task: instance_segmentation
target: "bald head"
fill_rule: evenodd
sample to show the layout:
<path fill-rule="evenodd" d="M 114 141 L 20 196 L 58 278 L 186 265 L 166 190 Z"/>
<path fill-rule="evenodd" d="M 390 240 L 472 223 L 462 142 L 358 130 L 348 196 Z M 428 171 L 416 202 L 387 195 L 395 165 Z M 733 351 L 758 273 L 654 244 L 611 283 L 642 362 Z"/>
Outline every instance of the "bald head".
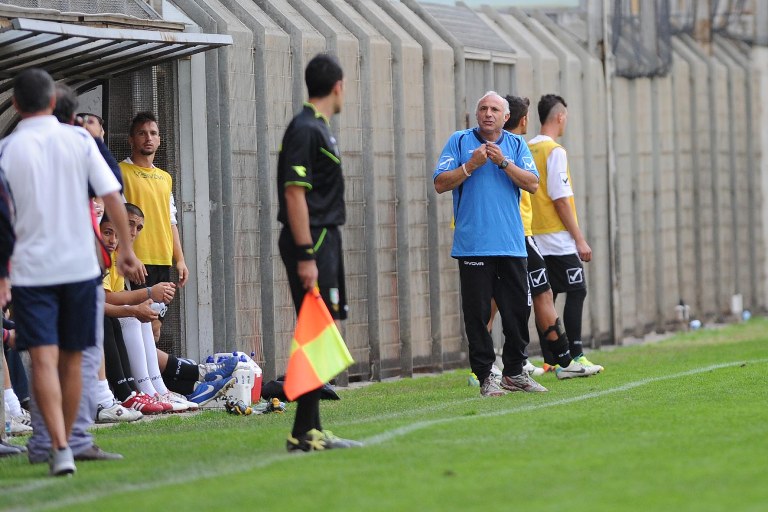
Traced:
<path fill-rule="evenodd" d="M 480 105 L 485 99 L 490 98 L 494 98 L 500 100 L 503 107 L 503 114 L 506 115 L 510 113 L 509 104 L 507 100 L 495 91 L 487 91 L 478 101 L 476 107 L 476 113 L 478 112 Z"/>

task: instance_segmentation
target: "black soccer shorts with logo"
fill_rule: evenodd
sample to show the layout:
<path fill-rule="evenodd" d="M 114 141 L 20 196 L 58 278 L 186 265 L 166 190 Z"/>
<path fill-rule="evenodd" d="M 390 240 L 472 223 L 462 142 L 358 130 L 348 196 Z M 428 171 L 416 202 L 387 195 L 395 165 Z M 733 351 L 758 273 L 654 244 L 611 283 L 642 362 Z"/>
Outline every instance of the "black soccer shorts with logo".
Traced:
<path fill-rule="evenodd" d="M 528 279 L 532 298 L 537 296 L 551 289 L 546 264 L 544 258 L 541 254 L 532 236 L 526 236 L 527 262 Z"/>
<path fill-rule="evenodd" d="M 583 264 L 577 253 L 567 255 L 550 255 L 544 256 L 544 258 L 552 290 L 555 294 L 578 290 L 586 289 L 586 281 Z"/>

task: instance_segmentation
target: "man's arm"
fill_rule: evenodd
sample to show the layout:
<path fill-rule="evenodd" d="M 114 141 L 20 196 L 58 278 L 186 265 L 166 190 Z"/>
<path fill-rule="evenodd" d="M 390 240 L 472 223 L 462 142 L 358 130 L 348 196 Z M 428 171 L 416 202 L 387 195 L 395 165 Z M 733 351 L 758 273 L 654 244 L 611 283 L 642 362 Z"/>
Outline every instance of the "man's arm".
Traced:
<path fill-rule="evenodd" d="M 313 246 L 314 243 L 311 236 L 309 221 L 309 214 L 306 199 L 306 187 L 297 185 L 290 185 L 285 187 L 284 192 L 285 196 L 288 221 L 293 238 L 295 244 L 300 247 L 305 246 Z M 298 275 L 303 286 L 307 291 L 316 285 L 318 277 L 318 271 L 315 259 L 307 259 L 298 262 Z"/>
<path fill-rule="evenodd" d="M 0 308 L 5 307 L 11 300 L 11 285 L 9 277 L 9 262 L 15 246 L 15 232 L 12 223 L 12 201 L 9 188 L 8 189 L 4 174 L 0 169 Z"/>
<path fill-rule="evenodd" d="M 120 306 L 107 303 L 105 305 L 105 315 L 112 318 L 125 318 L 132 317 L 136 318 L 143 323 L 149 322 L 158 318 L 158 313 L 151 309 L 152 300 L 147 300 L 139 304 L 128 306 Z"/>
<path fill-rule="evenodd" d="M 532 194 L 538 189 L 539 179 L 534 167 L 528 170 L 520 168 L 512 159 L 505 157 L 500 147 L 494 143 L 487 143 L 488 150 L 487 151 L 488 157 L 494 164 L 504 171 L 507 176 L 520 188 L 527 191 Z M 522 153 L 512 157 L 519 161 L 523 161 L 523 156 L 529 157 L 532 164 L 533 159 L 525 143 L 521 141 L 520 146 Z M 507 164 L 503 169 L 502 166 L 506 160 Z"/>
<path fill-rule="evenodd" d="M 184 287 L 189 277 L 189 272 L 187 266 L 186 266 L 179 235 L 177 224 L 172 224 L 171 228 L 173 236 L 173 258 L 179 277 L 179 286 Z"/>
<path fill-rule="evenodd" d="M 557 199 L 553 201 L 554 206 L 563 224 L 571 235 L 576 243 L 577 251 L 581 260 L 587 262 L 591 261 L 592 251 L 590 247 L 587 243 L 579 227 L 571 206 L 570 200 L 570 196 Z"/>
<path fill-rule="evenodd" d="M 469 179 L 474 171 L 486 163 L 488 157 L 486 145 L 483 144 L 474 151 L 470 160 L 463 165 L 453 169 L 442 172 L 435 177 L 434 182 L 435 189 L 437 193 L 441 193 L 455 189 L 465 181 Z"/>
<path fill-rule="evenodd" d="M 533 194 L 538 190 L 539 184 L 539 178 L 534 173 L 525 170 L 519 167 L 513 162 L 507 159 L 508 164 L 504 170 L 505 174 L 520 188 L 532 194 Z"/>
<path fill-rule="evenodd" d="M 140 304 L 150 299 L 155 302 L 163 302 L 167 304 L 173 300 L 175 293 L 175 284 L 168 282 L 162 282 L 156 284 L 150 288 L 141 288 L 134 290 L 112 291 L 106 291 L 106 303 L 117 306 L 131 305 L 132 306 Z"/>

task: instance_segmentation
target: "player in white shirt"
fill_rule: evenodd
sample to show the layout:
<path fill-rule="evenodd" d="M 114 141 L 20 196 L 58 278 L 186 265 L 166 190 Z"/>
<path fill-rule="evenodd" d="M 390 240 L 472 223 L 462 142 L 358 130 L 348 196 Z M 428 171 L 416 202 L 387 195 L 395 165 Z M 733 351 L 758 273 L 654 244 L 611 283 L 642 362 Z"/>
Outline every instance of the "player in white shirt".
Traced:
<path fill-rule="evenodd" d="M 528 143 L 541 178 L 541 185 L 538 191 L 531 195 L 532 217 L 532 231 L 536 244 L 544 258 L 554 298 L 560 293 L 567 293 L 563 314 L 563 320 L 569 339 L 570 356 L 585 367 L 602 367 L 592 363 L 584 356 L 581 337 L 583 304 L 587 293 L 582 261 L 589 262 L 592 256 L 592 251 L 579 227 L 571 184 L 571 176 L 565 149 L 554 140 L 563 135 L 567 121 L 567 105 L 562 97 L 552 94 L 543 95 L 538 104 L 538 112 L 541 124 L 541 132 Z"/>
<path fill-rule="evenodd" d="M 11 278 L 18 347 L 29 350 L 32 363 L 32 389 L 45 425 L 51 437 L 50 475 L 63 475 L 75 472 L 74 458 L 68 443 L 80 401 L 82 350 L 96 343 L 97 312 L 99 308 L 101 272 L 96 258 L 88 185 L 104 200 L 105 207 L 120 231 L 128 238 L 127 217 L 122 203 L 119 184 L 100 154 L 90 134 L 81 128 L 60 124 L 52 114 L 56 100 L 54 82 L 45 71 L 33 68 L 22 72 L 14 79 L 13 104 L 21 119 L 15 131 L 0 143 L 0 166 L 4 169 L 16 206 L 15 228 L 17 241 L 11 263 Z M 144 269 L 129 245 L 120 254 L 117 266 L 124 275 L 140 280 Z"/>

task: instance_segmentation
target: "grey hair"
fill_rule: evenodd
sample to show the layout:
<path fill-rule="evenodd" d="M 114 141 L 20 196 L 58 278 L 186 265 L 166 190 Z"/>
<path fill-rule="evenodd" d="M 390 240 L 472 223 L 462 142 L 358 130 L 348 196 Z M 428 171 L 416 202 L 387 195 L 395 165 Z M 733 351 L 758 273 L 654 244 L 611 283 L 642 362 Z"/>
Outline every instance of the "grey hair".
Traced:
<path fill-rule="evenodd" d="M 509 103 L 506 99 L 495 91 L 487 91 L 478 101 L 476 105 L 476 114 L 479 109 L 480 102 L 486 98 L 492 96 L 499 98 L 502 102 L 504 106 L 504 116 L 510 113 Z"/>

